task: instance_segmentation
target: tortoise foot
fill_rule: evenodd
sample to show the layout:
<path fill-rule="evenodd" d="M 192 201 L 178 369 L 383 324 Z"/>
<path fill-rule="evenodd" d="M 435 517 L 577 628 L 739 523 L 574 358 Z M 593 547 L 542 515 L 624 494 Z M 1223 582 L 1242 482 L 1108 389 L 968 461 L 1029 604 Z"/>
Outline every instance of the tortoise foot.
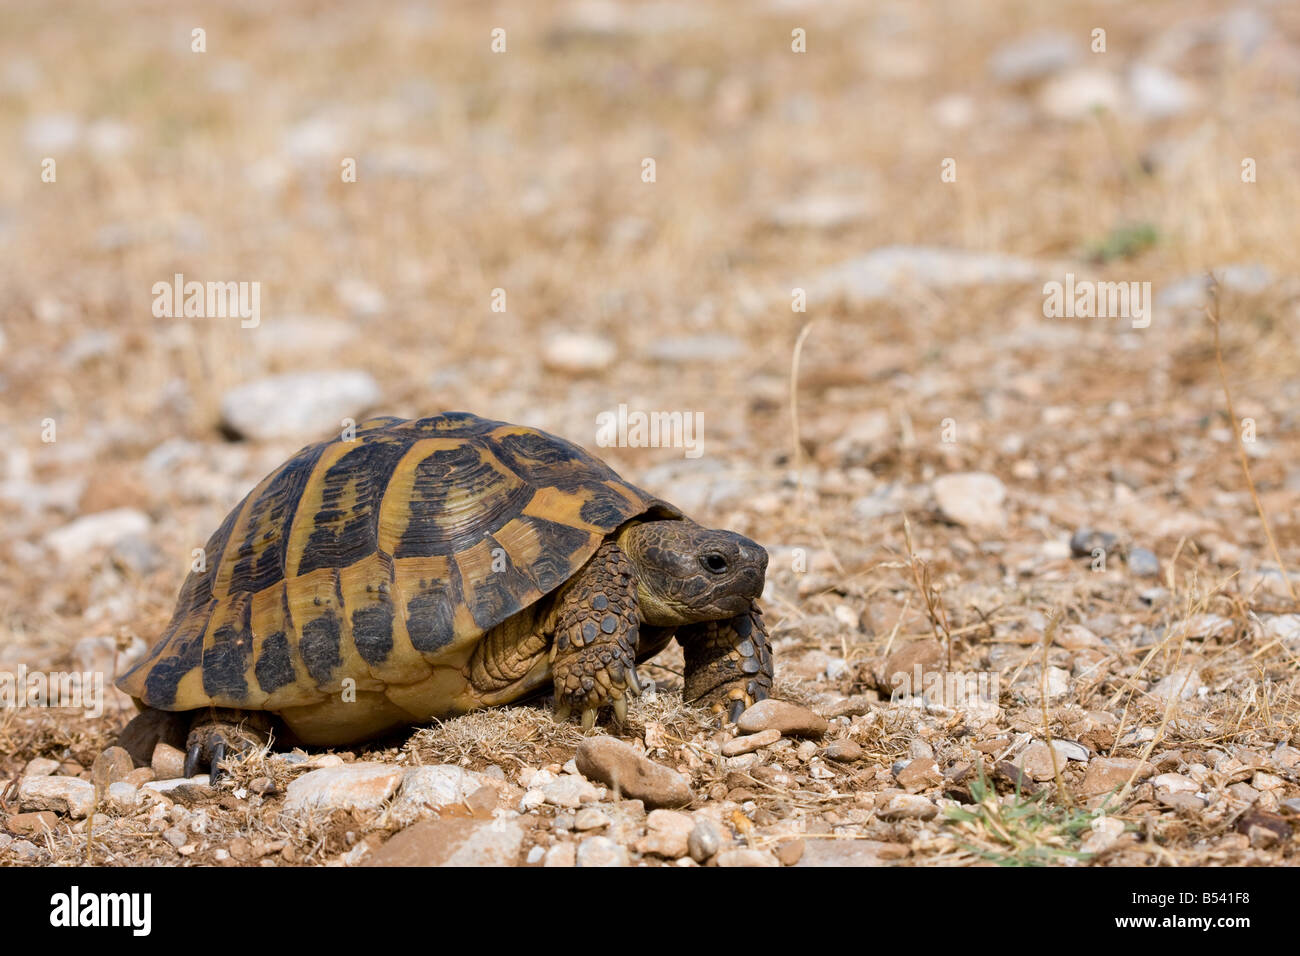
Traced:
<path fill-rule="evenodd" d="M 196 716 L 187 737 L 184 777 L 193 777 L 202 766 L 208 769 L 211 783 L 215 784 L 223 775 L 221 764 L 228 756 L 247 754 L 264 746 L 269 738 L 269 730 L 263 717 L 246 712 L 215 709 Z"/>
<path fill-rule="evenodd" d="M 767 634 L 759 609 L 755 605 L 750 611 L 725 620 L 704 622 L 679 628 L 676 636 L 684 651 L 685 663 L 685 681 L 684 696 L 687 701 L 704 707 L 734 723 L 749 706 L 770 696 L 773 676 L 773 660 Z"/>

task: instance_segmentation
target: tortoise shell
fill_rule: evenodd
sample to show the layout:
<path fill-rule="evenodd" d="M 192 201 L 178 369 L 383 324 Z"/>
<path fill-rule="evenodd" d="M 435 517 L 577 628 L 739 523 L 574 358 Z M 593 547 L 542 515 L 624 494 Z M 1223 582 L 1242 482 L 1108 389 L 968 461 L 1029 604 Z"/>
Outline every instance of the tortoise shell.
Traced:
<path fill-rule="evenodd" d="M 354 437 L 308 445 L 260 482 L 227 517 L 205 546 L 206 569 L 192 571 L 181 588 L 174 617 L 147 656 L 120 679 L 117 686 L 147 706 L 174 712 L 212 706 L 272 710 L 318 703 L 353 679 L 355 689 L 372 690 L 426 680 L 436 666 L 456 666 L 484 633 L 552 592 L 583 566 L 607 536 L 640 515 L 680 518 L 681 512 L 634 486 L 575 444 L 538 430 L 457 412 L 416 420 L 376 418 L 359 425 Z"/>

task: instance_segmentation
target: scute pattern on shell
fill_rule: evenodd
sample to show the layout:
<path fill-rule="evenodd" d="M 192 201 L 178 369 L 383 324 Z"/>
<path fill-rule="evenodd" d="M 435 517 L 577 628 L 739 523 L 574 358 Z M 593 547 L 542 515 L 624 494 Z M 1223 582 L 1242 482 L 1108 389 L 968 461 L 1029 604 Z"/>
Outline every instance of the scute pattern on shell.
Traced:
<path fill-rule="evenodd" d="M 207 569 L 191 573 L 182 587 L 174 617 L 150 653 L 117 684 L 148 706 L 184 711 L 209 705 L 269 710 L 317 703 L 352 677 L 360 690 L 421 681 L 450 649 L 462 647 L 562 584 L 592 556 L 606 536 L 628 520 L 650 512 L 677 518 L 681 512 L 626 482 L 579 446 L 537 430 L 455 412 L 418 420 L 379 418 L 361 424 L 352 440 L 337 439 L 305 447 L 257 485 L 227 517 L 205 546 Z"/>

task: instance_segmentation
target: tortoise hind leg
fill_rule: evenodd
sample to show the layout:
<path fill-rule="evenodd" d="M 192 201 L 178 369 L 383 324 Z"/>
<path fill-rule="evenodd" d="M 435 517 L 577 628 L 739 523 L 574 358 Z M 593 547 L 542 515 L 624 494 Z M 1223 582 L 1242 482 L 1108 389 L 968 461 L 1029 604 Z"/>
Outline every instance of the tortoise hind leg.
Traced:
<path fill-rule="evenodd" d="M 186 743 L 185 777 L 193 777 L 202 764 L 209 768 L 210 782 L 215 783 L 221 776 L 220 762 L 229 754 L 247 752 L 264 746 L 269 740 L 271 729 L 270 721 L 266 713 L 214 707 L 194 713 Z"/>
<path fill-rule="evenodd" d="M 552 665 L 557 719 L 565 719 L 574 708 L 581 710 L 584 732 L 593 726 L 600 708 L 609 703 L 620 723 L 626 715 L 626 692 L 640 693 L 635 671 L 640 616 L 633 567 L 627 555 L 613 542 L 606 542 L 558 595 L 553 614 Z"/>
<path fill-rule="evenodd" d="M 708 707 L 716 713 L 726 712 L 728 721 L 735 722 L 747 707 L 768 697 L 771 691 L 774 669 L 771 648 L 759 608 L 754 604 L 749 611 L 729 619 L 703 622 L 677 628 L 676 637 L 684 652 L 684 699 Z"/>

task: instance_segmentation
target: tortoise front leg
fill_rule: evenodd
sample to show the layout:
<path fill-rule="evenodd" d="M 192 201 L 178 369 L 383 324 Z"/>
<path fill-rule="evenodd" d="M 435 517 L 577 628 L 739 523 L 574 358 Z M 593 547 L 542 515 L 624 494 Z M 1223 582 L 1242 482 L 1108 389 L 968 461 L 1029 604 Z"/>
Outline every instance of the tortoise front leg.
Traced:
<path fill-rule="evenodd" d="M 264 745 L 270 737 L 270 721 L 265 713 L 213 707 L 195 714 L 187 738 L 187 753 L 184 768 L 185 778 L 194 776 L 200 766 L 207 765 L 210 773 L 210 783 L 215 783 L 221 776 L 220 762 L 229 754 L 245 753 Z"/>
<path fill-rule="evenodd" d="M 581 710 L 583 731 L 592 729 L 600 708 L 610 703 L 620 723 L 626 716 L 625 691 L 640 692 L 634 669 L 639 629 L 639 611 L 633 566 L 625 553 L 614 542 L 606 542 L 558 595 L 554 610 L 552 659 L 557 719 L 564 720 L 576 708 Z"/>
<path fill-rule="evenodd" d="M 735 722 L 747 707 L 770 696 L 774 667 L 770 644 L 760 610 L 755 603 L 748 612 L 729 619 L 686 625 L 677 629 L 676 637 L 684 652 L 684 700 L 708 707 L 715 713 L 725 712 L 730 722 Z"/>

